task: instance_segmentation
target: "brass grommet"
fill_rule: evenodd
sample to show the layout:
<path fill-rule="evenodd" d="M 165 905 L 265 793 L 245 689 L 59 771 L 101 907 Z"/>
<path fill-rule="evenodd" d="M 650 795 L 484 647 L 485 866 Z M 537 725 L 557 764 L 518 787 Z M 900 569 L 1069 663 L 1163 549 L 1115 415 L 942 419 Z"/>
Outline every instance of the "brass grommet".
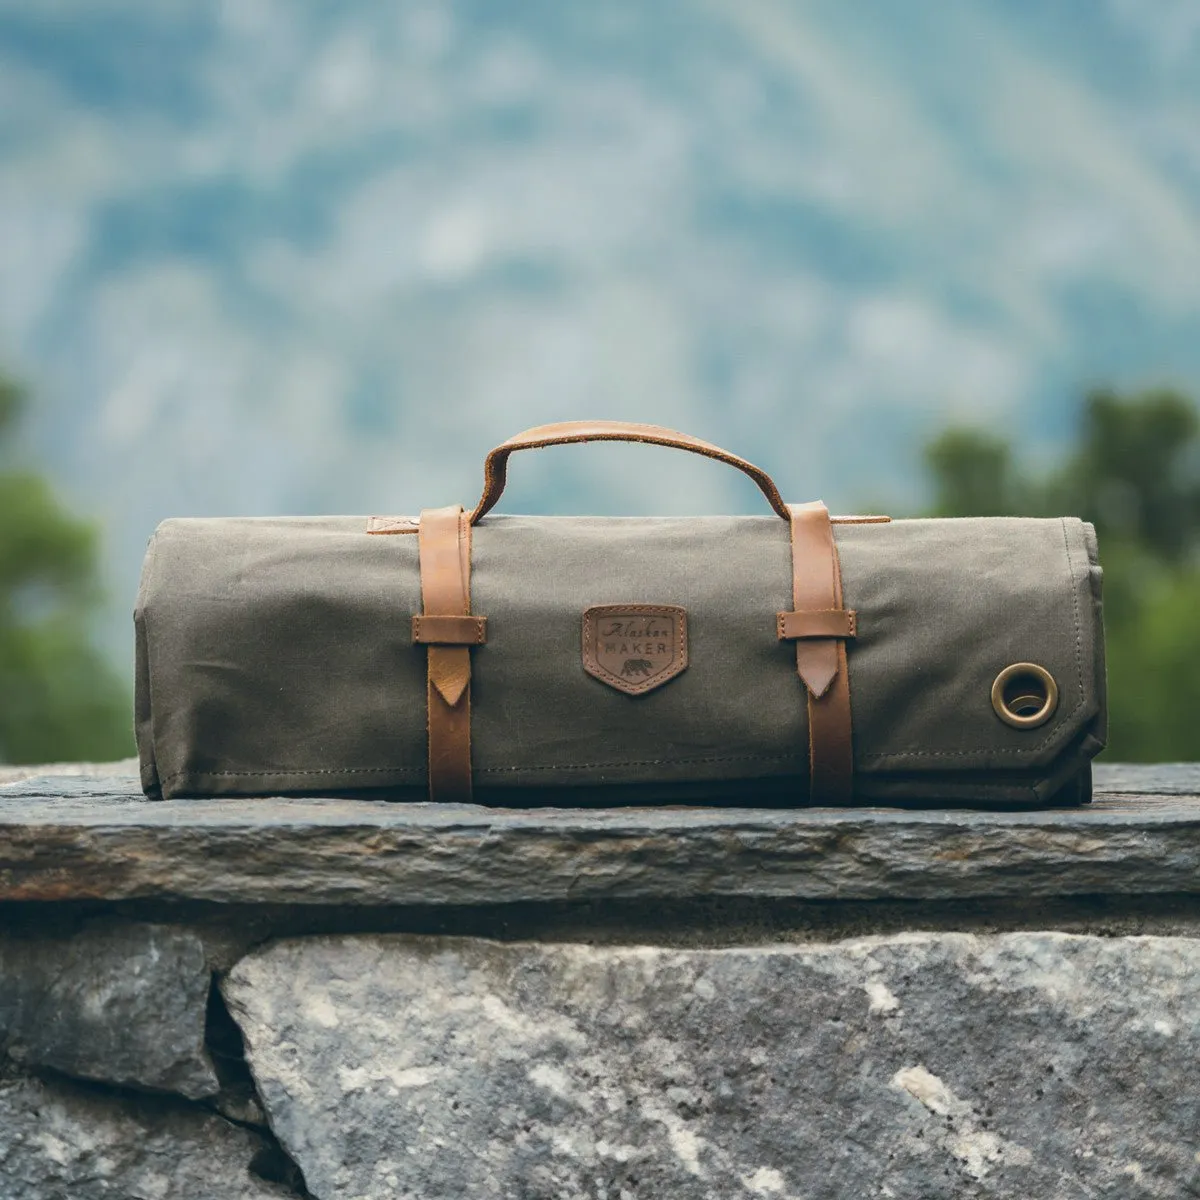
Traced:
<path fill-rule="evenodd" d="M 991 688 L 991 703 L 998 717 L 1011 726 L 1021 729 L 1030 729 L 1044 724 L 1053 715 L 1058 703 L 1058 689 L 1054 677 L 1042 665 L 1026 662 L 1010 664 L 998 674 Z"/>

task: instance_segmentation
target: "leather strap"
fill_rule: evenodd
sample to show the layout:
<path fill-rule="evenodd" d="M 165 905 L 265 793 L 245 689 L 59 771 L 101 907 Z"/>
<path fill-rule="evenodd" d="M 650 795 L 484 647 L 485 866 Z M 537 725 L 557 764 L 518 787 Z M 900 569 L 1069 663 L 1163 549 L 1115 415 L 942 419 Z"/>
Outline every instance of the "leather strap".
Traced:
<path fill-rule="evenodd" d="M 483 618 L 470 619 L 470 526 L 462 506 L 455 506 L 421 511 L 418 538 L 423 614 L 413 618 L 413 641 L 427 646 L 427 710 L 429 799 L 441 802 L 469 802 L 473 793 L 470 750 L 470 644 L 478 644 L 487 635 Z"/>
<path fill-rule="evenodd" d="M 853 610 L 844 610 L 839 563 L 828 511 L 821 501 L 789 506 L 793 575 L 793 612 L 778 614 L 778 635 L 781 640 L 795 640 L 797 670 L 806 687 L 809 731 L 810 799 L 820 802 L 848 803 L 853 795 L 853 752 L 851 705 L 845 641 L 856 633 L 856 617 Z"/>
<path fill-rule="evenodd" d="M 618 441 L 650 444 L 686 450 L 730 465 L 742 471 L 756 483 L 778 516 L 789 520 L 788 508 L 774 482 L 766 472 L 744 459 L 706 441 L 659 426 L 615 421 L 566 422 L 535 427 L 511 437 L 490 452 L 485 461 L 485 481 L 482 495 L 470 518 L 471 525 L 481 519 L 499 500 L 506 482 L 507 459 L 517 450 L 595 441 Z"/>

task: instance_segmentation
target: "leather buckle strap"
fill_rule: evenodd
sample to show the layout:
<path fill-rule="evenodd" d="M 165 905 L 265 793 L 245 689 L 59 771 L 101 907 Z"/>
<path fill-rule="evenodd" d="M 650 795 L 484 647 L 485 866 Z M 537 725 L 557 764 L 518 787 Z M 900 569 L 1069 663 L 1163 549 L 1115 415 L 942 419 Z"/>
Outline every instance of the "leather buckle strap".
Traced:
<path fill-rule="evenodd" d="M 853 798 L 853 754 L 851 706 L 845 642 L 856 635 L 856 613 L 844 609 L 839 564 L 828 511 L 821 501 L 789 506 L 793 573 L 793 612 L 777 614 L 778 638 L 795 641 L 797 670 L 806 688 L 809 732 L 810 800 L 844 804 Z"/>
<path fill-rule="evenodd" d="M 427 707 L 429 799 L 442 802 L 470 802 L 472 795 L 470 744 L 470 646 L 482 643 L 486 637 L 485 618 L 470 616 L 470 526 L 462 505 L 422 511 L 418 531 L 418 543 L 423 613 L 413 618 L 413 642 L 427 646 Z"/>

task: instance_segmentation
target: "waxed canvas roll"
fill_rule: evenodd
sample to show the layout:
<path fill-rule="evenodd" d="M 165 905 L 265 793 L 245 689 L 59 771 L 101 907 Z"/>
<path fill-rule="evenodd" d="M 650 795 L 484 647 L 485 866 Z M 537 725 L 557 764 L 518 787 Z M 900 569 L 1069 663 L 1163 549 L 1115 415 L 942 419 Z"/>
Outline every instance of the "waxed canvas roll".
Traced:
<path fill-rule="evenodd" d="M 789 526 L 777 517 L 633 518 L 487 516 L 473 530 L 471 612 L 487 616 L 487 643 L 472 650 L 472 760 L 477 801 L 491 803 L 706 799 L 799 804 L 808 801 L 807 712 L 793 644 L 777 639 L 776 614 L 792 607 Z M 172 520 L 160 525 L 147 554 L 137 608 L 137 732 L 144 787 L 167 796 L 363 791 L 405 799 L 422 798 L 426 787 L 426 650 L 411 641 L 411 616 L 421 611 L 417 537 L 367 535 L 364 517 Z M 846 606 L 857 612 L 857 636 L 847 645 L 852 706 L 856 801 L 1037 804 L 1087 799 L 1090 760 L 1104 744 L 1105 704 L 1099 568 L 1092 528 L 1075 519 L 979 518 L 834 525 Z M 662 686 L 636 696 L 616 690 L 585 671 L 580 650 L 583 613 L 597 605 L 676 605 L 687 611 L 688 667 Z M 989 693 L 999 671 L 1019 661 L 1041 664 L 1058 683 L 1059 705 L 1046 724 L 1015 729 L 996 717 Z"/>

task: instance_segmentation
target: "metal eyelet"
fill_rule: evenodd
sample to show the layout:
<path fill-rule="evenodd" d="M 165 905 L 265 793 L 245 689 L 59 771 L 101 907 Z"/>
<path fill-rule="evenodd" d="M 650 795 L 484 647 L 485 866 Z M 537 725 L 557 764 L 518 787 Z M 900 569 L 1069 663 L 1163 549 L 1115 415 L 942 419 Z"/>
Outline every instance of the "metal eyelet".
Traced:
<path fill-rule="evenodd" d="M 1021 729 L 1030 729 L 1041 725 L 1050 719 L 1057 707 L 1059 695 L 1055 678 L 1043 667 L 1035 663 L 1021 662 L 1009 665 L 998 674 L 991 688 L 991 703 L 998 717 L 1008 725 Z"/>

